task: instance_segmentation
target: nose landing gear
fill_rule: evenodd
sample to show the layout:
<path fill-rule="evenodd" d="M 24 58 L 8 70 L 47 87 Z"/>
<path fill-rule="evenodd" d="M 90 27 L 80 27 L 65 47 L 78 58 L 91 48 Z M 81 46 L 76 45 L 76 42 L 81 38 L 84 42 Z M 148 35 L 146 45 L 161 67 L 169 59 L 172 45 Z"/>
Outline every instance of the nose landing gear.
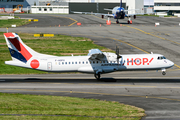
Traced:
<path fill-rule="evenodd" d="M 163 70 L 162 75 L 166 75 L 166 72 L 164 71 Z"/>
<path fill-rule="evenodd" d="M 162 69 L 162 75 L 166 75 L 166 71 L 165 73 L 166 69 Z"/>

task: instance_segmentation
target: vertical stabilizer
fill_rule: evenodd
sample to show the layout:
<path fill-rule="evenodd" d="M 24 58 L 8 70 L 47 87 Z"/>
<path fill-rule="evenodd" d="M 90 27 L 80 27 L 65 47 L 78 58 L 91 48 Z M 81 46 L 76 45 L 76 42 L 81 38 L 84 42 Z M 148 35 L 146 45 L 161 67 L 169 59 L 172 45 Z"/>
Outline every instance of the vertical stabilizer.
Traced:
<path fill-rule="evenodd" d="M 122 0 L 120 0 L 120 8 L 122 8 Z"/>
<path fill-rule="evenodd" d="M 6 40 L 7 45 L 9 49 L 11 56 L 14 61 L 16 60 L 17 62 L 17 60 L 25 63 L 32 57 L 39 54 L 39 53 L 36 52 L 22 42 L 22 41 L 18 34 L 14 33 L 4 33 L 4 36 Z"/>

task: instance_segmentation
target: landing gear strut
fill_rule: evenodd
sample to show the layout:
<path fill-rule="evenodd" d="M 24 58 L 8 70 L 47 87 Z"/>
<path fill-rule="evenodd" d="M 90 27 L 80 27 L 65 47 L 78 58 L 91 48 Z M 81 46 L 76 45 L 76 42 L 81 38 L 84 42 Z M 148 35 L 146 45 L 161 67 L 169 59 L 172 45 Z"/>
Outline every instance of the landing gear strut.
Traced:
<path fill-rule="evenodd" d="M 116 24 L 119 24 L 119 22 L 117 18 Z"/>
<path fill-rule="evenodd" d="M 166 69 L 162 69 L 162 75 L 166 75 L 166 71 L 165 73 Z"/>
<path fill-rule="evenodd" d="M 95 72 L 94 77 L 98 80 L 100 80 L 101 75 L 99 74 L 101 73 L 96 74 Z"/>

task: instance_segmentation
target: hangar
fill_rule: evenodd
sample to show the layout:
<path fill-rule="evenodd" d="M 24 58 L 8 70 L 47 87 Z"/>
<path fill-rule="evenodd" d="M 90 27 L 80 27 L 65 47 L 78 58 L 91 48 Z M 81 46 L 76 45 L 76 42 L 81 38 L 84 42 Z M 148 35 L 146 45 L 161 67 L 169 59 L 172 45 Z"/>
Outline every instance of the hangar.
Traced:
<path fill-rule="evenodd" d="M 69 3 L 69 12 L 72 11 L 76 11 L 91 12 L 104 13 L 108 13 L 108 11 L 105 11 L 104 8 L 107 8 L 112 9 L 117 6 L 120 6 L 120 0 L 111 0 L 109 3 L 109 0 L 70 0 Z M 126 9 L 138 9 L 135 11 L 130 11 L 130 13 L 134 13 L 136 12 L 140 13 L 144 13 L 144 0 L 122 0 L 122 6 Z"/>
<path fill-rule="evenodd" d="M 26 11 L 31 9 L 31 13 L 62 13 L 71 14 L 71 11 L 76 11 L 93 12 L 108 13 L 108 11 L 104 11 L 104 8 L 107 8 L 112 9 L 113 7 L 120 6 L 120 0 L 111 0 L 109 3 L 109 0 L 0 0 L 0 8 L 5 8 L 5 11 L 9 12 L 18 5 L 20 4 L 23 5 L 23 11 Z M 122 0 L 123 6 L 126 9 L 136 9 L 136 11 L 129 11 L 129 13 L 144 13 L 144 0 Z M 50 3 L 49 7 L 48 5 L 47 7 L 47 3 Z"/>
<path fill-rule="evenodd" d="M 154 0 L 154 10 L 157 12 L 166 11 L 170 11 L 168 13 L 169 15 L 173 15 L 180 16 L 180 0 Z M 157 15 L 168 15 L 166 13 L 162 14 L 161 12 L 160 14 Z"/>

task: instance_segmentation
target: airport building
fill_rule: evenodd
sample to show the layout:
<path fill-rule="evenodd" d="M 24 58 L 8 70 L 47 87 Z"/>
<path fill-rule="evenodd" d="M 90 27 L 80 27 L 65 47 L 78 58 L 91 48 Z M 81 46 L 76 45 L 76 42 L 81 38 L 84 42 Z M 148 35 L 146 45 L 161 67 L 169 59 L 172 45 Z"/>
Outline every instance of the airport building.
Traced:
<path fill-rule="evenodd" d="M 112 1 L 106 0 L 69 0 L 69 5 L 70 11 L 68 12 L 73 11 L 81 11 L 86 12 L 103 13 L 107 13 L 111 11 L 107 11 L 103 9 L 105 8 L 112 9 L 117 6 L 120 6 L 120 0 L 110 0 Z M 144 0 L 122 0 L 122 6 L 126 9 L 130 9 L 132 10 L 132 11 L 128 12 L 130 13 L 128 14 L 137 12 L 140 13 L 144 13 Z M 131 9 L 135 9 L 137 10 L 135 11 L 134 11 Z"/>
<path fill-rule="evenodd" d="M 112 1 L 106 0 L 0 0 L 0 8 L 2 8 L 4 7 L 6 12 L 12 12 L 13 10 L 13 8 L 17 8 L 17 6 L 21 9 L 22 6 L 22 8 L 22 10 L 26 12 L 26 11 L 30 10 L 31 13 L 64 13 L 69 14 L 73 13 L 70 11 L 77 11 L 90 12 L 109 13 L 107 12 L 112 13 L 109 11 L 105 11 L 104 8 L 107 8 L 112 9 L 117 6 L 120 6 L 120 0 L 110 0 Z M 133 11 L 131 11 L 127 12 L 130 14 L 131 13 L 144 13 L 144 0 L 122 0 L 122 6 L 126 9 L 130 9 Z M 17 5 L 19 5 L 22 5 L 20 6 Z M 2 10 L 0 9 L 1 10 L 0 13 Z M 135 12 L 135 8 L 136 10 Z"/>
<path fill-rule="evenodd" d="M 180 0 L 154 0 L 154 10 L 157 12 L 166 11 L 170 11 L 168 13 L 169 15 L 173 15 L 180 16 Z M 164 13 L 160 13 L 157 15 L 168 15 L 166 13 L 162 14 Z"/>
<path fill-rule="evenodd" d="M 5 11 L 8 12 L 12 12 L 13 10 L 13 8 L 15 8 L 19 5 L 21 5 L 21 6 L 19 6 L 21 10 L 21 7 L 22 6 L 22 9 L 25 11 L 30 10 L 31 6 L 38 5 L 39 5 L 39 1 L 37 0 L 0 0 L 0 8 L 5 8 Z M 1 13 L 3 9 L 0 9 L 0 11 Z"/>

